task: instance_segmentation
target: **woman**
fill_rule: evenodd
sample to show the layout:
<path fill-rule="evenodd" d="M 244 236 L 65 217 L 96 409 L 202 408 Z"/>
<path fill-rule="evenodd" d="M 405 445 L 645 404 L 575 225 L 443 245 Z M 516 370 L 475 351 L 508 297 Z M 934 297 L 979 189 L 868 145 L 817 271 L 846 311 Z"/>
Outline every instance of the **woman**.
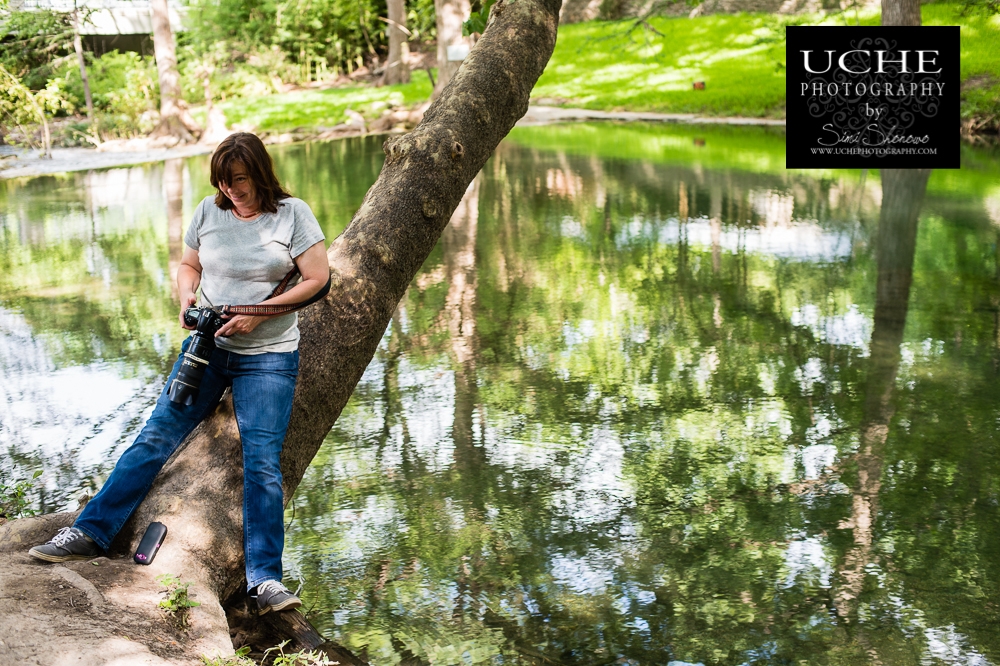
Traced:
<path fill-rule="evenodd" d="M 244 546 L 248 592 L 256 598 L 260 613 L 297 607 L 302 603 L 282 585 L 283 509 L 280 455 L 290 415 L 298 368 L 298 339 L 297 314 L 270 317 L 239 315 L 225 318 L 194 403 L 188 406 L 170 401 L 165 387 L 151 416 L 131 447 L 123 454 L 101 491 L 89 502 L 72 527 L 62 529 L 49 543 L 30 549 L 29 554 L 48 563 L 100 557 L 147 493 L 159 471 L 180 443 L 213 409 L 230 386 L 243 448 L 244 474 Z M 200 306 L 259 304 L 285 305 L 305 302 L 328 284 L 329 274 L 322 230 L 307 204 L 284 191 L 275 176 L 272 161 L 260 139 L 251 133 L 236 133 L 221 142 L 211 159 L 211 184 L 218 190 L 199 204 L 185 238 L 185 247 L 177 277 L 181 303 L 180 322 L 185 329 L 184 312 L 199 300 L 195 293 L 201 288 Z M 294 266 L 303 278 L 296 286 L 273 298 L 267 298 Z M 191 338 L 187 339 L 167 381 L 168 388 L 177 375 Z"/>

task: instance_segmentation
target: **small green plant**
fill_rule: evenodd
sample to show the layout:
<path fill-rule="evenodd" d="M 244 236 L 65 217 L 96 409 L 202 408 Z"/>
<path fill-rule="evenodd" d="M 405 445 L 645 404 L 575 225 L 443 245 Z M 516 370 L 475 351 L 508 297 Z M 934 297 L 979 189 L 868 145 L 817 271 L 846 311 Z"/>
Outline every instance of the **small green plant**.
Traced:
<path fill-rule="evenodd" d="M 245 646 L 236 650 L 235 655 L 224 657 L 214 657 L 202 656 L 201 661 L 204 666 L 257 666 L 253 660 L 246 656 L 251 650 L 250 646 Z"/>
<path fill-rule="evenodd" d="M 189 582 L 182 583 L 178 577 L 172 574 L 163 574 L 154 579 L 166 588 L 164 592 L 165 598 L 158 603 L 159 607 L 163 609 L 180 629 L 186 629 L 189 624 L 189 608 L 200 606 L 199 602 L 191 600 L 189 596 L 189 586 L 193 583 Z"/>
<path fill-rule="evenodd" d="M 263 661 L 267 661 L 269 657 L 273 656 L 273 666 L 332 666 L 339 663 L 328 659 L 321 652 L 307 651 L 296 652 L 286 654 L 283 649 L 289 641 L 286 640 L 276 646 L 265 651 Z M 277 655 L 271 654 L 277 651 Z"/>
<path fill-rule="evenodd" d="M 35 515 L 34 511 L 29 508 L 31 503 L 28 497 L 28 493 L 35 485 L 36 481 L 44 471 L 40 469 L 35 471 L 29 479 L 12 479 L 8 482 L 5 478 L 0 477 L 0 523 L 7 519 L 13 519 L 18 517 Z"/>
<path fill-rule="evenodd" d="M 321 652 L 307 651 L 284 653 L 284 647 L 290 642 L 286 640 L 280 644 L 267 650 L 263 655 L 262 663 L 270 663 L 274 666 L 333 666 L 339 662 L 329 660 Z M 201 656 L 202 665 L 207 666 L 255 666 L 255 662 L 247 656 L 251 649 L 248 645 L 237 650 L 235 655 L 227 657 L 213 657 Z M 269 658 L 274 660 L 269 662 Z"/>

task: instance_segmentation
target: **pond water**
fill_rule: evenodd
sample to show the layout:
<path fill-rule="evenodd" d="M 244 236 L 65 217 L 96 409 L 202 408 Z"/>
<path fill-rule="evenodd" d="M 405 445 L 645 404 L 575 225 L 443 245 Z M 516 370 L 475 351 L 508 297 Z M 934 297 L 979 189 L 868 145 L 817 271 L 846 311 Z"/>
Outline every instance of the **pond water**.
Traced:
<path fill-rule="evenodd" d="M 1000 653 L 1000 153 L 965 147 L 962 171 L 935 171 L 925 187 L 914 174 L 883 183 L 878 171 L 784 171 L 784 134 L 763 129 L 588 124 L 516 129 L 489 161 L 401 303 L 377 354 L 287 509 L 286 584 L 301 588 L 308 615 L 323 632 L 380 664 L 997 664 Z M 145 419 L 181 342 L 170 278 L 179 260 L 181 234 L 196 203 L 209 192 L 206 156 L 168 163 L 0 183 L 0 442 L 4 480 L 45 470 L 31 501 L 43 511 L 75 507 L 80 493 L 97 489 Z M 312 205 L 330 240 L 342 231 L 381 167 L 380 137 L 272 149 L 282 182 Z"/>

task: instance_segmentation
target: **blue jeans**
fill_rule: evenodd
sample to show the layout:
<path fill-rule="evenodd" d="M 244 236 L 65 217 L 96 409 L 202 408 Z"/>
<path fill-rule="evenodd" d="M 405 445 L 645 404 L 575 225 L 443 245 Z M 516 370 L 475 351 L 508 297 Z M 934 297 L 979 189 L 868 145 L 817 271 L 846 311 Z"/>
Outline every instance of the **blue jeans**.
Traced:
<path fill-rule="evenodd" d="M 266 580 L 282 580 L 281 558 L 283 547 L 283 498 L 280 455 L 291 412 L 299 359 L 298 352 L 246 355 L 215 348 L 203 378 L 197 400 L 190 407 L 172 402 L 167 398 L 167 389 L 178 373 L 182 357 L 190 343 L 190 337 L 182 344 L 182 349 L 151 416 L 132 445 L 121 457 L 100 491 L 86 506 L 74 524 L 105 550 L 148 492 L 161 468 L 184 439 L 217 405 L 227 385 L 232 387 L 234 408 L 243 448 L 244 493 L 243 508 L 246 574 L 249 590 Z"/>

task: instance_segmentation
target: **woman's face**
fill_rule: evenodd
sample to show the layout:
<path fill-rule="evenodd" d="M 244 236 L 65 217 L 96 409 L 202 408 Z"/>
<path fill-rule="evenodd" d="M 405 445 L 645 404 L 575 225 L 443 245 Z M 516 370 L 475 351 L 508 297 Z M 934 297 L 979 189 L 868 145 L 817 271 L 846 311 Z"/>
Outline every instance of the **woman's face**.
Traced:
<path fill-rule="evenodd" d="M 228 197 L 238 209 L 253 211 L 257 205 L 255 188 L 247 175 L 245 166 L 238 162 L 233 165 L 232 172 L 232 183 L 220 182 L 220 189 L 224 195 Z"/>

